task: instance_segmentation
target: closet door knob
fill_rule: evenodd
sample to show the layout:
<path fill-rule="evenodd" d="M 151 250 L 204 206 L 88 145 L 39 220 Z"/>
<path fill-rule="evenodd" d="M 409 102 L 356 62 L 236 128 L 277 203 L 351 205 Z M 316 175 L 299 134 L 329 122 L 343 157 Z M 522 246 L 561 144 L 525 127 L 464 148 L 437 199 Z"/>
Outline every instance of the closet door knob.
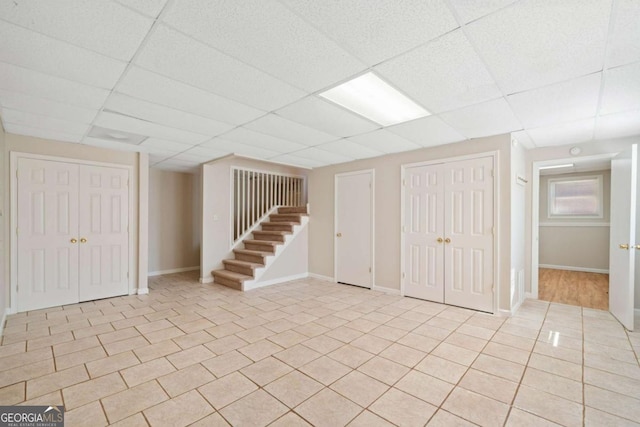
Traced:
<path fill-rule="evenodd" d="M 75 238 L 71 238 L 70 241 L 72 243 L 77 243 L 77 239 Z"/>
<path fill-rule="evenodd" d="M 448 243 L 447 244 L 451 242 L 451 239 L 450 238 L 446 238 L 444 241 L 446 242 L 444 243 Z"/>
<path fill-rule="evenodd" d="M 87 241 L 87 239 L 85 238 L 81 238 L 80 241 L 82 243 L 86 243 Z"/>
<path fill-rule="evenodd" d="M 438 243 L 442 243 L 444 241 L 442 237 L 438 237 L 437 240 Z"/>

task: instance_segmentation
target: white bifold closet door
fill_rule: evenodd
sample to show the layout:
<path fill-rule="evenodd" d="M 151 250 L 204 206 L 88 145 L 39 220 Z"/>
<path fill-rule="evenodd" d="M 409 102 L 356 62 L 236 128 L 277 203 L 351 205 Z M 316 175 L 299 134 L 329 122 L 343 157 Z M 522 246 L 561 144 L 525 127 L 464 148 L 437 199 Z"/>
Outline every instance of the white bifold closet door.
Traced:
<path fill-rule="evenodd" d="M 473 159 L 430 165 L 412 167 L 405 169 L 404 284 L 405 295 L 418 298 L 489 312 L 493 312 L 494 261 L 493 158 L 483 157 Z"/>
<path fill-rule="evenodd" d="M 18 270 L 17 274 L 18 310 L 24 311 L 119 295 L 128 294 L 128 170 L 124 169 L 34 159 L 20 158 L 18 162 L 17 187 L 18 211 L 17 226 Z"/>

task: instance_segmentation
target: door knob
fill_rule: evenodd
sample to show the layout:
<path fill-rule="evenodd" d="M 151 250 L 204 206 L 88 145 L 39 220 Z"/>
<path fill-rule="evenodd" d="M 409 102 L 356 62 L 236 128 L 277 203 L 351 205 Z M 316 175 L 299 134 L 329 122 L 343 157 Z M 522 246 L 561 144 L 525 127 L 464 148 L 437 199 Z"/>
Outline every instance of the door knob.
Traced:
<path fill-rule="evenodd" d="M 633 246 L 636 248 L 634 249 L 640 250 L 640 244 L 638 245 Z"/>
<path fill-rule="evenodd" d="M 451 239 L 450 238 L 446 238 L 444 241 L 446 242 L 444 243 L 448 243 L 447 244 L 451 242 Z"/>
<path fill-rule="evenodd" d="M 443 238 L 442 237 L 438 237 L 437 240 L 438 243 L 442 243 L 443 242 Z"/>
<path fill-rule="evenodd" d="M 342 234 L 341 233 L 337 233 L 336 236 L 338 237 L 342 237 Z"/>
<path fill-rule="evenodd" d="M 69 240 L 71 241 L 69 242 L 73 243 L 77 243 L 77 239 L 73 238 Z"/>
<path fill-rule="evenodd" d="M 80 241 L 82 243 L 86 243 L 87 241 L 87 239 L 85 238 L 81 238 Z"/>
<path fill-rule="evenodd" d="M 619 244 L 619 248 L 621 249 L 625 249 L 628 250 L 629 248 L 629 244 Z"/>

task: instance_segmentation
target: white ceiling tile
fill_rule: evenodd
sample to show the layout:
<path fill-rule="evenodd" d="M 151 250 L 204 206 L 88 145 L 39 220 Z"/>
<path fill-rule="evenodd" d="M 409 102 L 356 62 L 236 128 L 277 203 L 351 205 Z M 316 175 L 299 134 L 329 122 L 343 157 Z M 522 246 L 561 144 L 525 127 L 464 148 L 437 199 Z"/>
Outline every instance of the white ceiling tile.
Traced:
<path fill-rule="evenodd" d="M 625 64 L 640 60 L 640 3 L 636 0 L 616 0 L 614 22 L 613 28 L 609 36 L 610 37 L 607 52 L 607 65 L 611 67 Z"/>
<path fill-rule="evenodd" d="M 94 123 L 95 125 L 110 129 L 121 130 L 141 135 L 180 142 L 195 145 L 204 141 L 209 138 L 204 135 L 198 134 L 153 123 L 118 114 L 106 112 L 102 112 L 98 116 Z"/>
<path fill-rule="evenodd" d="M 129 61 L 135 52 L 150 28 L 153 21 L 134 12 L 116 3 L 108 1 L 80 0 L 37 1 L 21 0 L 0 0 L 0 16 L 5 20 L 66 42 L 89 49 L 120 60 Z"/>
<path fill-rule="evenodd" d="M 467 107 L 457 110 L 441 114 L 440 117 L 451 126 L 459 132 L 468 138 L 475 138 L 506 133 L 523 129 L 517 118 L 516 118 L 508 104 L 502 97 L 495 100 Z"/>
<path fill-rule="evenodd" d="M 299 0 L 283 0 L 281 1 L 305 19 L 312 23 L 364 61 L 369 65 L 374 65 L 424 43 L 457 27 L 457 22 L 443 0 L 409 0 L 400 2 L 384 0 L 327 0 L 314 2 Z"/>
<path fill-rule="evenodd" d="M 244 144 L 219 138 L 215 138 L 200 145 L 200 147 L 205 147 L 217 150 L 240 155 L 263 159 L 266 159 L 274 157 L 280 154 L 279 152 L 259 147 Z"/>
<path fill-rule="evenodd" d="M 109 94 L 108 90 L 100 89 L 77 83 L 23 68 L 0 62 L 0 89 L 4 89 L 47 99 L 63 103 L 94 109 L 99 109 Z"/>
<path fill-rule="evenodd" d="M 56 131 L 69 134 L 82 136 L 88 129 L 90 124 L 75 122 L 53 118 L 44 115 L 3 108 L 1 116 L 4 123 L 9 123 L 48 130 Z"/>
<path fill-rule="evenodd" d="M 543 127 L 551 124 L 577 120 L 595 116 L 598 104 L 602 73 L 596 73 L 587 76 L 548 86 L 507 96 L 508 101 L 517 117 L 521 120 L 525 127 Z"/>
<path fill-rule="evenodd" d="M 595 133 L 595 139 L 611 139 L 631 136 L 640 135 L 640 110 L 626 112 L 601 116 L 597 118 Z"/>
<path fill-rule="evenodd" d="M 177 81 L 136 67 L 131 67 L 117 87 L 117 91 L 138 98 L 179 110 L 227 123 L 240 124 L 250 121 L 265 114 L 263 111 Z"/>
<path fill-rule="evenodd" d="M 533 141 L 525 129 L 521 131 L 519 131 L 511 133 L 512 139 L 516 140 L 518 144 L 520 144 L 526 149 L 531 149 L 535 148 L 535 145 Z"/>
<path fill-rule="evenodd" d="M 354 160 L 354 158 L 331 152 L 324 150 L 319 149 L 315 147 L 310 147 L 308 148 L 291 154 L 296 157 L 300 157 L 328 164 L 333 164 L 342 163 Z"/>
<path fill-rule="evenodd" d="M 160 13 L 164 7 L 168 0 L 115 0 L 119 3 L 127 6 L 140 12 L 153 18 L 156 18 Z"/>
<path fill-rule="evenodd" d="M 346 137 L 374 130 L 381 127 L 380 126 L 347 111 L 342 108 L 324 101 L 314 96 L 309 96 L 282 109 L 275 112 L 277 114 L 288 119 L 339 137 Z"/>
<path fill-rule="evenodd" d="M 300 150 L 306 148 L 305 145 L 278 138 L 243 128 L 237 128 L 223 135 L 224 139 L 252 146 L 264 148 L 281 153 L 285 153 Z"/>
<path fill-rule="evenodd" d="M 381 129 L 372 132 L 355 136 L 348 138 L 349 141 L 353 142 L 372 149 L 384 153 L 392 153 L 415 150 L 421 148 L 421 146 L 415 143 L 401 137 L 385 129 Z"/>
<path fill-rule="evenodd" d="M 88 50 L 74 46 L 2 21 L 0 19 L 0 40 L 3 40 L 0 52 L 0 61 L 31 69 L 97 87 L 111 89 L 125 69 L 127 63 L 112 59 Z"/>
<path fill-rule="evenodd" d="M 487 15 L 512 4 L 518 0 L 491 0 L 487 1 L 469 0 L 449 0 L 464 23 L 467 23 Z"/>
<path fill-rule="evenodd" d="M 144 120 L 176 128 L 211 136 L 216 136 L 232 129 L 234 125 L 224 123 L 156 104 L 130 97 L 126 95 L 118 94 L 112 94 L 105 104 L 105 109 L 114 111 Z"/>
<path fill-rule="evenodd" d="M 306 168 L 312 168 L 324 166 L 329 163 L 322 162 L 315 160 L 304 158 L 298 157 L 288 154 L 284 154 L 278 156 L 271 159 L 272 161 L 294 166 Z"/>
<path fill-rule="evenodd" d="M 457 30 L 427 44 L 380 65 L 374 69 L 410 97 L 427 108 L 430 112 L 435 113 L 451 110 L 497 97 L 502 95 L 498 87 L 462 31 Z"/>
<path fill-rule="evenodd" d="M 161 151 L 164 152 L 170 152 L 174 154 L 180 152 L 190 149 L 194 145 L 176 142 L 162 139 L 158 138 L 148 138 L 141 143 L 140 142 L 140 146 L 145 147 L 146 151 L 157 153 Z"/>
<path fill-rule="evenodd" d="M 605 71 L 605 84 L 601 106 L 600 110 L 600 114 L 608 114 L 636 109 L 640 108 L 640 62 Z"/>
<path fill-rule="evenodd" d="M 545 0 L 524 0 L 468 25 L 466 30 L 501 87 L 507 93 L 523 91 L 599 71 L 602 69 L 611 4 L 611 0 L 567 0 L 550 2 Z"/>
<path fill-rule="evenodd" d="M 152 166 L 171 157 L 173 154 L 166 155 L 156 154 L 150 154 L 149 157 L 149 164 Z"/>
<path fill-rule="evenodd" d="M 556 146 L 587 142 L 593 139 L 594 127 L 595 119 L 587 119 L 579 121 L 541 128 L 527 129 L 527 132 L 537 147 Z"/>
<path fill-rule="evenodd" d="M 310 146 L 317 145 L 324 142 L 328 142 L 336 139 L 336 136 L 311 128 L 283 118 L 275 114 L 268 114 L 256 120 L 244 125 L 244 127 L 265 134 Z"/>
<path fill-rule="evenodd" d="M 0 89 L 0 106 L 16 110 L 32 113 L 40 114 L 54 118 L 83 123 L 91 123 L 98 111 L 97 109 L 89 109 L 65 104 L 26 94 Z"/>
<path fill-rule="evenodd" d="M 125 143 L 109 140 L 91 137 L 85 137 L 82 141 L 83 144 L 88 145 L 121 151 L 136 152 L 147 152 L 146 148 L 139 145 Z"/>
<path fill-rule="evenodd" d="M 179 160 L 196 161 L 194 162 L 202 163 L 226 156 L 231 153 L 230 152 L 212 149 L 204 147 L 194 147 L 193 149 L 177 154 L 172 158 Z"/>
<path fill-rule="evenodd" d="M 347 157 L 355 159 L 361 159 L 375 157 L 383 155 L 385 153 L 373 149 L 364 145 L 356 143 L 346 139 L 342 139 L 340 140 L 322 144 L 316 147 L 319 149 L 327 151 Z"/>
<path fill-rule="evenodd" d="M 174 5 L 164 17 L 166 23 L 246 63 L 254 66 L 294 86 L 313 92 L 364 70 L 367 66 L 349 54 L 329 38 L 308 24 L 281 4 L 273 0 L 249 0 L 232 2 L 219 0 L 176 0 Z"/>
<path fill-rule="evenodd" d="M 52 130 L 48 130 L 37 128 L 16 124 L 4 122 L 3 124 L 5 132 L 21 135 L 31 136 L 41 138 L 60 141 L 77 143 L 81 141 L 82 135 L 73 134 L 69 134 Z"/>
<path fill-rule="evenodd" d="M 199 162 L 183 160 L 173 158 L 169 158 L 169 159 L 162 161 L 153 165 L 154 168 L 178 172 L 191 173 L 197 173 L 199 166 Z"/>
<path fill-rule="evenodd" d="M 276 109 L 303 97 L 305 93 L 275 78 L 165 26 L 159 26 L 150 38 L 135 62 L 144 68 L 248 105 L 266 110 Z"/>
<path fill-rule="evenodd" d="M 461 134 L 438 117 L 433 116 L 419 119 L 387 128 L 388 131 L 398 135 L 422 146 L 432 146 L 445 144 L 464 140 L 466 137 Z"/>

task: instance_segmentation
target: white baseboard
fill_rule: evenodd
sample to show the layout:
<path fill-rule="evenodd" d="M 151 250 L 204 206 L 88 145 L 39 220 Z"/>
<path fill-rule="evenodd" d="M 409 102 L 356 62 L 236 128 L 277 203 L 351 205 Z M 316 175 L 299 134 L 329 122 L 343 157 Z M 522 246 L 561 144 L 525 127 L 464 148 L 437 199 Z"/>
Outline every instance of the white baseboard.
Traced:
<path fill-rule="evenodd" d="M 539 268 L 543 268 L 561 270 L 573 271 L 586 272 L 597 273 L 608 274 L 610 270 L 606 269 L 598 269 L 583 267 L 567 266 L 555 265 L 543 264 L 539 264 Z"/>
<path fill-rule="evenodd" d="M 1 320 L 0 327 L 0 337 L 4 336 L 3 335 L 4 328 L 6 321 L 6 320 L 9 310 L 8 306 L 5 310 Z"/>
<path fill-rule="evenodd" d="M 211 276 L 209 277 L 203 277 L 199 278 L 199 282 L 202 284 L 212 283 L 214 282 L 214 278 Z"/>
<path fill-rule="evenodd" d="M 335 283 L 335 279 L 333 277 L 321 275 L 313 273 L 308 273 L 308 277 L 316 279 L 321 280 L 327 281 Z"/>
<path fill-rule="evenodd" d="M 499 316 L 504 317 L 511 317 L 513 316 L 513 312 L 511 310 L 501 309 L 498 312 Z"/>
<path fill-rule="evenodd" d="M 254 283 L 249 284 L 244 287 L 244 291 L 246 291 L 272 285 L 301 279 L 309 277 L 309 273 L 304 272 L 306 273 L 302 273 L 274 279 L 260 282 Z"/>
<path fill-rule="evenodd" d="M 162 275 L 169 274 L 184 272 L 195 271 L 200 269 L 200 266 L 196 266 L 192 267 L 189 267 L 179 268 L 164 270 L 149 272 L 148 271 L 148 276 L 151 277 Z"/>
<path fill-rule="evenodd" d="M 382 292 L 391 295 L 397 295 L 399 296 L 401 294 L 399 289 L 387 288 L 388 287 L 377 286 L 373 285 L 372 290 Z"/>
<path fill-rule="evenodd" d="M 137 294 L 140 295 L 144 295 L 149 294 L 149 289 L 147 288 L 140 288 L 137 290 Z"/>
<path fill-rule="evenodd" d="M 537 297 L 534 297 L 532 293 L 530 292 L 525 292 L 525 299 L 537 299 Z"/>

